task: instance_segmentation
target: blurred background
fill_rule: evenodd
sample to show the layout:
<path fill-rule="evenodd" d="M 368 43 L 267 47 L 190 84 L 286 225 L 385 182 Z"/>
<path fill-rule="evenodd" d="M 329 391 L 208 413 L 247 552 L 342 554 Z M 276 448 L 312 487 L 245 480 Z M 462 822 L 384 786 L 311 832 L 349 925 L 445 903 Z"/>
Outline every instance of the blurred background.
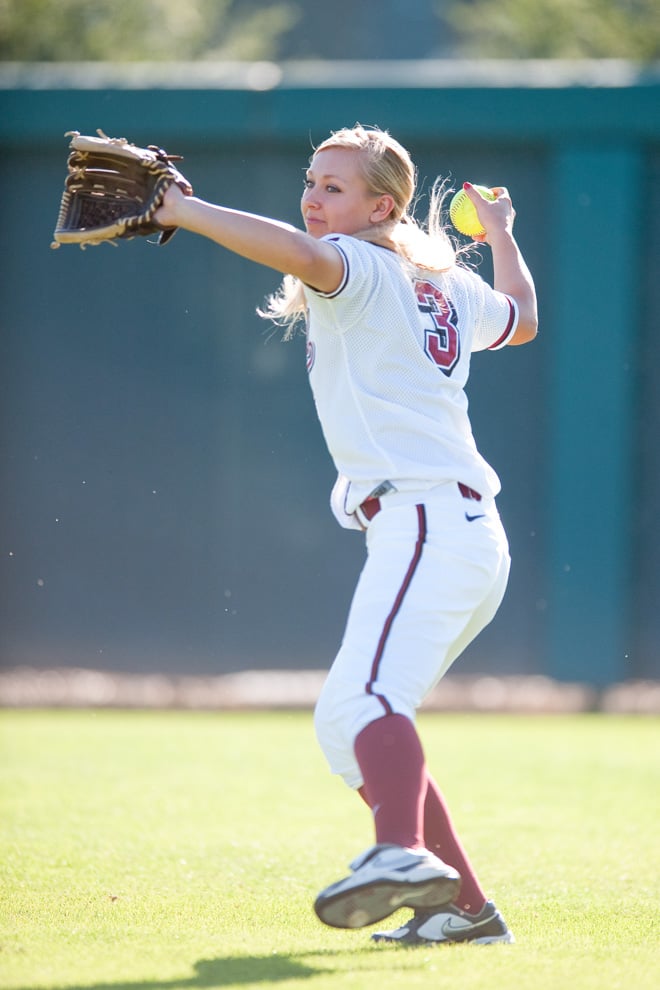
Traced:
<path fill-rule="evenodd" d="M 362 536 L 338 529 L 327 504 L 335 473 L 323 444 L 306 380 L 303 337 L 286 344 L 255 312 L 279 277 L 182 231 L 163 249 L 141 240 L 113 247 L 49 249 L 66 170 L 67 130 L 123 136 L 137 144 L 157 143 L 185 157 L 182 168 L 202 198 L 297 223 L 301 176 L 313 147 L 332 130 L 358 121 L 387 128 L 409 148 L 418 166 L 422 196 L 436 176 L 509 186 L 517 211 L 516 234 L 537 281 L 541 334 L 531 346 L 474 356 L 468 394 L 477 443 L 502 478 L 501 509 L 514 557 L 509 592 L 497 618 L 460 661 L 460 673 L 537 675 L 596 685 L 660 677 L 660 534 L 658 524 L 660 405 L 655 373 L 660 361 L 660 8 L 654 0 L 409 0 L 261 2 L 257 0 L 1 0 L 0 5 L 0 153 L 4 227 L 0 327 L 1 357 L 0 662 L 5 670 L 26 667 L 208 675 L 250 670 L 327 668 L 336 651 L 364 550 Z M 490 277 L 487 248 L 481 270 Z"/>

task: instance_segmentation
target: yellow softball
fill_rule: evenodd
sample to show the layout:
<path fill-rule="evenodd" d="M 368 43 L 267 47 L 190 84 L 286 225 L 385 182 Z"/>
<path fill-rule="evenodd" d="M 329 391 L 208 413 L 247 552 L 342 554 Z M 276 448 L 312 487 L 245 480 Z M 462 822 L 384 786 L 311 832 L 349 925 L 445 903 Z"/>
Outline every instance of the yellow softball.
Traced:
<path fill-rule="evenodd" d="M 471 237 L 482 235 L 485 231 L 478 217 L 476 209 L 465 191 L 461 189 L 452 198 L 449 208 L 449 215 L 452 223 L 459 232 Z M 483 198 L 494 201 L 496 197 L 490 188 L 474 184 L 473 188 L 477 190 Z"/>

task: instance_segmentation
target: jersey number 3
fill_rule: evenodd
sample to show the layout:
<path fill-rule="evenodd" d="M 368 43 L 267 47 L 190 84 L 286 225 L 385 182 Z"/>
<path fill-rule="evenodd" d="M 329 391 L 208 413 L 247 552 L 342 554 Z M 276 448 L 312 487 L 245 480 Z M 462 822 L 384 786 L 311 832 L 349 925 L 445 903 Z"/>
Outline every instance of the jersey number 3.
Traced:
<path fill-rule="evenodd" d="M 456 311 L 451 303 L 437 287 L 427 281 L 416 281 L 415 289 L 419 311 L 430 315 L 433 328 L 425 330 L 425 353 L 440 369 L 445 375 L 450 376 L 460 357 L 460 341 L 457 323 Z"/>

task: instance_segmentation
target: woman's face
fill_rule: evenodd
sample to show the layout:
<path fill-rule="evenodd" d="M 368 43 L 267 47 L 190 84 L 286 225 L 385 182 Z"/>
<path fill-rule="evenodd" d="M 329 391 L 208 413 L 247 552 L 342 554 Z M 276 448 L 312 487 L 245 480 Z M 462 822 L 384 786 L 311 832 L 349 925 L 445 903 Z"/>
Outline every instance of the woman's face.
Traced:
<path fill-rule="evenodd" d="M 353 234 L 384 218 L 377 205 L 384 197 L 369 192 L 359 164 L 360 151 L 337 147 L 320 151 L 315 154 L 305 176 L 305 187 L 301 201 L 301 210 L 307 232 L 316 238 L 332 233 Z"/>

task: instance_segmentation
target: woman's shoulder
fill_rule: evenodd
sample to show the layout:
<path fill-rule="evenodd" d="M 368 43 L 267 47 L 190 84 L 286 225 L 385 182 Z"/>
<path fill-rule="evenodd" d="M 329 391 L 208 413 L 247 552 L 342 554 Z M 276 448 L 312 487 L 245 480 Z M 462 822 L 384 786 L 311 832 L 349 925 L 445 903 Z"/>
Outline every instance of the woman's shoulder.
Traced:
<path fill-rule="evenodd" d="M 391 246 L 381 243 L 346 234 L 329 234 L 324 236 L 323 240 L 334 245 L 344 257 L 346 265 L 353 271 L 376 272 L 385 268 L 392 270 L 407 268 L 407 260 Z"/>
<path fill-rule="evenodd" d="M 452 282 L 456 284 L 461 284 L 467 288 L 476 287 L 483 284 L 483 278 L 474 268 L 458 260 L 455 263 L 445 268 L 432 271 L 422 268 L 416 269 L 423 275 L 432 280 L 439 280 L 447 282 Z"/>

